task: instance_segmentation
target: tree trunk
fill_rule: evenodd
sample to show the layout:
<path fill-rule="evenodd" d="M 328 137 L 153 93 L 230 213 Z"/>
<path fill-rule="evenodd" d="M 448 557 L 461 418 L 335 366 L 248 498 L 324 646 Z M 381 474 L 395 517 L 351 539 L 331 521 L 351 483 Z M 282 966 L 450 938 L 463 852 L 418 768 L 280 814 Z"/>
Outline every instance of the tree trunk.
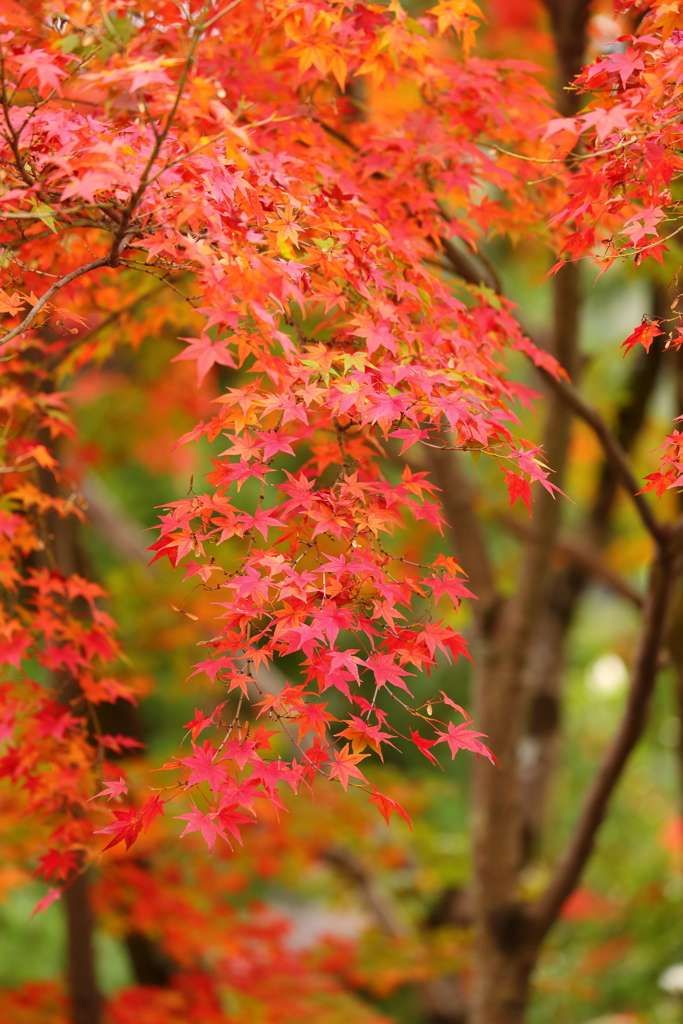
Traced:
<path fill-rule="evenodd" d="M 510 1024 L 523 1020 L 534 957 L 528 943 L 526 915 L 517 903 L 518 877 L 525 856 L 520 755 L 529 701 L 527 668 L 530 644 L 548 580 L 550 563 L 561 523 L 562 503 L 543 491 L 537 498 L 532 532 L 523 552 L 516 592 L 509 598 L 489 636 L 482 636 L 477 658 L 479 667 L 475 681 L 475 718 L 500 763 L 500 770 L 479 758 L 474 767 L 474 821 L 475 977 L 471 1024 Z M 580 293 L 579 268 L 569 263 L 554 278 L 555 317 L 554 353 L 571 377 L 577 376 Z M 570 437 L 571 413 L 561 399 L 552 394 L 548 396 L 543 453 L 555 471 L 554 482 L 562 488 Z"/>
<path fill-rule="evenodd" d="M 100 1024 L 102 1017 L 102 997 L 97 982 L 93 942 L 94 922 L 89 899 L 89 881 L 87 872 L 77 876 L 64 895 L 67 925 L 67 977 L 72 1006 L 71 1015 L 72 1024 Z"/>
<path fill-rule="evenodd" d="M 536 622 L 549 584 L 550 563 L 561 523 L 561 503 L 544 492 L 536 500 L 534 532 L 523 552 L 517 587 L 498 620 L 498 627 L 482 639 L 475 689 L 475 718 L 500 762 L 500 771 L 479 758 L 474 767 L 474 844 L 475 970 L 471 1024 L 520 1024 L 525 1019 L 530 980 L 537 954 L 526 910 L 518 901 L 519 872 L 525 857 L 523 762 L 523 739 L 529 703 L 529 655 Z M 556 46 L 558 74 L 558 108 L 565 117 L 575 112 L 577 97 L 565 89 L 581 68 L 585 46 L 588 0 L 546 0 Z M 578 373 L 581 290 L 579 265 L 566 262 L 553 279 L 553 352 L 573 380 Z M 572 414 L 557 394 L 548 395 L 544 435 L 544 455 L 554 473 L 553 482 L 562 488 L 569 445 Z M 547 697 L 556 702 L 555 693 Z"/>
<path fill-rule="evenodd" d="M 98 985 L 94 949 L 94 921 L 89 898 L 89 876 L 86 870 L 74 878 L 65 890 L 64 901 L 67 931 L 66 974 L 72 1009 L 71 1024 L 101 1024 L 103 999 Z M 75 517 L 62 518 L 51 510 L 45 518 L 46 540 L 45 560 L 48 567 L 57 569 L 66 576 L 77 573 L 88 577 L 88 569 L 83 551 L 78 541 L 78 524 Z M 53 680 L 60 700 L 69 699 L 77 688 L 73 679 L 63 674 Z M 56 494 L 59 488 L 53 476 L 41 468 L 39 475 L 40 488 L 48 494 Z M 43 440 L 46 445 L 52 445 L 47 435 Z"/>

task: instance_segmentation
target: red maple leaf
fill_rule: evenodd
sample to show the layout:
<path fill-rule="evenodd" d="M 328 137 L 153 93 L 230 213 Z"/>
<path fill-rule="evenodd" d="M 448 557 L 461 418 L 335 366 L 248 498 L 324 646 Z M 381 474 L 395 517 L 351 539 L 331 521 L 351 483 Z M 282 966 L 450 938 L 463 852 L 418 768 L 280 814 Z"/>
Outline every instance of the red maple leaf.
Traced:
<path fill-rule="evenodd" d="M 436 740 L 428 740 L 424 738 L 416 731 L 411 730 L 410 735 L 411 739 L 423 755 L 429 759 L 433 764 L 438 764 L 438 761 L 430 751 L 429 748 L 433 746 L 440 741 Z"/>
<path fill-rule="evenodd" d="M 237 826 L 243 824 L 255 824 L 254 819 L 241 813 L 236 810 L 237 806 L 236 802 L 228 803 L 226 799 L 222 799 L 218 813 L 218 819 L 222 828 L 226 830 L 237 839 L 240 844 L 242 844 L 241 836 Z"/>
<path fill-rule="evenodd" d="M 218 792 L 227 775 L 226 767 L 213 762 L 217 753 L 208 739 L 201 748 L 193 744 L 193 756 L 177 759 L 179 763 L 191 769 L 189 784 L 194 785 L 207 781 L 214 794 Z"/>
<path fill-rule="evenodd" d="M 39 866 L 33 874 L 41 874 L 47 879 L 56 878 L 64 882 L 73 872 L 78 871 L 80 858 L 78 853 L 72 850 L 60 851 L 52 849 L 39 858 Z"/>
<path fill-rule="evenodd" d="M 459 606 L 459 598 L 464 597 L 470 597 L 476 600 L 476 596 L 465 586 L 463 582 L 451 576 L 446 576 L 440 577 L 433 577 L 422 581 L 422 585 L 432 588 L 434 600 L 437 602 L 444 593 L 451 598 L 456 608 Z"/>
<path fill-rule="evenodd" d="M 656 319 L 651 319 L 640 325 L 626 338 L 621 347 L 627 352 L 637 344 L 641 343 L 648 353 L 655 338 L 665 333 L 659 328 L 660 321 Z"/>
<path fill-rule="evenodd" d="M 366 754 L 352 754 L 348 744 L 340 751 L 335 749 L 333 752 L 336 763 L 332 764 L 330 768 L 329 777 L 338 779 L 346 791 L 349 781 L 352 777 L 357 778 L 365 782 L 366 780 L 361 771 L 356 767 L 359 762 L 370 755 Z"/>
<path fill-rule="evenodd" d="M 517 474 L 506 470 L 505 477 L 509 492 L 510 502 L 510 507 L 513 507 L 517 499 L 521 498 L 531 516 L 531 506 L 532 494 L 529 482 Z"/>
<path fill-rule="evenodd" d="M 195 718 L 185 724 L 182 728 L 191 730 L 192 736 L 192 741 L 196 740 L 197 735 L 206 728 L 213 724 L 216 716 L 224 707 L 226 702 L 222 702 L 219 706 L 215 708 L 211 715 L 206 715 L 199 709 L 195 708 Z M 215 665 L 212 661 L 211 666 Z"/>
<path fill-rule="evenodd" d="M 200 831 L 207 844 L 210 854 L 212 851 L 217 837 L 221 836 L 226 839 L 224 832 L 216 823 L 216 819 L 218 815 L 217 811 L 205 813 L 200 812 L 195 805 L 191 805 L 191 809 L 188 813 L 174 816 L 175 818 L 188 821 L 181 835 L 181 838 L 189 833 Z"/>
<path fill-rule="evenodd" d="M 369 802 L 374 803 L 378 808 L 388 824 L 393 813 L 398 813 L 407 823 L 412 830 L 412 823 L 410 817 L 402 806 L 396 801 L 382 793 L 372 786 L 373 792 L 369 798 Z"/>
<path fill-rule="evenodd" d="M 101 829 L 95 831 L 95 834 L 113 834 L 114 838 L 103 848 L 103 852 L 124 841 L 127 849 L 135 842 L 143 824 L 142 820 L 134 807 L 122 810 L 114 810 L 115 821 Z"/>

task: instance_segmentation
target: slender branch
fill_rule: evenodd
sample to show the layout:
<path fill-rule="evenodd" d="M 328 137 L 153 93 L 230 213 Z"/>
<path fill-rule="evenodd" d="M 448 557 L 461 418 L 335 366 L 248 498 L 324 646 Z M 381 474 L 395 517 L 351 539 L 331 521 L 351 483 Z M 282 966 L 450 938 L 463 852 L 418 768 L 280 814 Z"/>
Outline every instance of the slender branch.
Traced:
<path fill-rule="evenodd" d="M 623 487 L 631 498 L 646 529 L 660 547 L 666 543 L 668 533 L 655 515 L 644 496 L 640 492 L 640 485 L 632 471 L 626 453 L 616 437 L 596 409 L 589 405 L 572 385 L 563 380 L 557 379 L 544 369 L 537 368 L 538 372 L 556 393 L 560 396 L 576 415 L 590 426 L 600 442 L 606 455 Z"/>
<path fill-rule="evenodd" d="M 626 580 L 613 571 L 605 561 L 601 552 L 594 546 L 577 535 L 560 534 L 556 542 L 556 550 L 565 555 L 580 566 L 583 571 L 596 579 L 601 581 L 617 594 L 623 597 L 638 608 L 643 609 L 643 599 L 640 593 Z M 502 514 L 496 517 L 498 522 L 522 540 L 528 540 L 534 531 L 534 525 L 507 514 Z"/>
<path fill-rule="evenodd" d="M 110 256 L 89 262 L 69 273 L 53 284 L 29 311 L 22 322 L 0 338 L 0 346 L 9 342 L 29 328 L 39 313 L 57 292 L 78 278 L 96 269 L 110 265 Z"/>
<path fill-rule="evenodd" d="M 479 287 L 487 286 L 500 295 L 502 291 L 500 279 L 496 269 L 484 254 L 477 252 L 465 253 L 455 245 L 451 239 L 444 235 L 438 235 L 438 239 L 431 240 L 439 252 L 443 252 L 449 264 L 449 269 L 453 270 L 457 276 L 469 283 Z M 320 119 L 313 116 L 313 121 L 319 125 L 326 134 L 350 148 L 356 153 L 360 152 L 360 147 L 348 136 Z M 441 202 L 436 198 L 439 214 L 444 221 L 451 224 L 452 218 Z M 372 176 L 383 180 L 386 176 L 381 172 L 374 172 Z"/>
<path fill-rule="evenodd" d="M 537 371 L 550 386 L 565 402 L 579 418 L 583 419 L 594 431 L 618 479 L 633 501 L 646 529 L 661 546 L 665 537 L 664 528 L 652 511 L 645 497 L 639 493 L 641 488 L 630 467 L 626 453 L 617 438 L 596 410 L 584 401 L 576 389 L 564 380 L 559 380 L 540 367 L 536 367 Z M 444 252 L 449 258 L 449 262 L 457 274 L 468 282 L 480 285 L 489 284 L 483 275 L 477 275 L 476 269 L 469 260 L 466 264 L 459 251 L 451 244 L 457 258 L 452 260 L 449 252 L 444 245 Z"/>
<path fill-rule="evenodd" d="M 666 638 L 667 621 L 675 577 L 678 571 L 678 559 L 669 545 L 663 550 L 659 550 L 653 563 L 642 631 L 624 716 L 585 799 L 574 833 L 561 858 L 550 883 L 532 911 L 535 942 L 540 943 L 555 922 L 565 901 L 577 884 L 593 850 L 599 828 L 605 818 L 609 802 L 631 754 L 646 726 L 648 709 L 658 673 L 661 650 Z"/>
<path fill-rule="evenodd" d="M 405 935 L 405 930 L 389 902 L 376 887 L 371 875 L 362 862 L 352 851 L 340 846 L 333 846 L 324 850 L 322 856 L 328 863 L 342 873 L 354 884 L 361 895 L 380 929 L 390 937 L 395 938 Z"/>
<path fill-rule="evenodd" d="M 479 287 L 485 286 L 500 294 L 502 290 L 500 280 L 493 266 L 480 253 L 472 254 L 464 252 L 460 249 L 445 235 L 439 236 L 439 242 L 450 265 L 457 275 L 469 283 Z M 484 269 L 483 272 L 477 265 L 479 259 Z"/>
<path fill-rule="evenodd" d="M 150 182 L 148 177 L 156 161 L 169 134 L 189 77 L 190 70 L 196 51 L 205 28 L 206 18 L 210 4 L 206 2 L 201 12 L 197 23 L 192 26 L 194 30 L 189 49 L 179 78 L 173 103 L 167 114 L 164 125 L 160 131 L 154 130 L 155 142 L 147 161 L 136 190 L 132 195 L 124 212 L 110 250 L 110 264 L 116 266 L 126 238 L 129 232 L 129 226 L 135 212 Z"/>
<path fill-rule="evenodd" d="M 601 443 L 608 460 L 621 484 L 631 497 L 646 529 L 661 546 L 665 538 L 665 530 L 654 514 L 644 496 L 639 493 L 641 488 L 630 467 L 626 453 L 615 435 L 595 409 L 586 403 L 575 388 L 563 380 L 558 380 L 542 368 L 536 367 L 537 371 L 574 412 L 591 427 Z M 444 252 L 455 272 L 469 283 L 491 286 L 482 273 L 478 275 L 476 267 L 449 242 L 448 247 L 444 244 Z M 450 250 L 454 250 L 452 260 Z"/>

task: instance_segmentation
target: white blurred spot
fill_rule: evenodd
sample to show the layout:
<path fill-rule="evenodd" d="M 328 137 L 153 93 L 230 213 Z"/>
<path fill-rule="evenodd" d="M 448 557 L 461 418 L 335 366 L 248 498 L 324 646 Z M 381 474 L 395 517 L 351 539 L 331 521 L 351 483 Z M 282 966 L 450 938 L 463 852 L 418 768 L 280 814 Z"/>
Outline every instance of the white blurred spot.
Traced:
<path fill-rule="evenodd" d="M 537 738 L 529 736 L 525 736 L 520 739 L 517 748 L 517 758 L 520 769 L 524 772 L 533 769 L 537 763 L 540 755 L 540 742 Z"/>
<path fill-rule="evenodd" d="M 289 920 L 291 929 L 286 939 L 287 946 L 292 949 L 305 949 L 313 946 L 327 936 L 344 939 L 357 939 L 372 923 L 369 915 L 362 911 L 351 908 L 343 909 L 334 909 L 320 903 L 296 906 L 275 903 L 275 909 Z"/>
<path fill-rule="evenodd" d="M 585 681 L 588 689 L 595 693 L 607 696 L 614 695 L 625 688 L 628 678 L 628 671 L 624 661 L 616 654 L 610 653 L 602 656 L 590 665 L 586 673 Z"/>
<path fill-rule="evenodd" d="M 674 995 L 683 995 L 683 964 L 678 964 L 672 965 L 662 972 L 658 980 L 659 986 L 668 993 Z"/>

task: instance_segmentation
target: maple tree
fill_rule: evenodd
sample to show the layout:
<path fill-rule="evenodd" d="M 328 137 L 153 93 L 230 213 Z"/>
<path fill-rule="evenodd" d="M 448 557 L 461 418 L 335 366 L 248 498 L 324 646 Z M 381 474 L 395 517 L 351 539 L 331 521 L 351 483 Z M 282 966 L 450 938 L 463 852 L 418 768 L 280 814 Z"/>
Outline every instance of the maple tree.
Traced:
<path fill-rule="evenodd" d="M 414 18 L 396 3 L 286 2 L 173 5 L 155 0 L 96 9 L 88 3 L 4 3 L 0 57 L 3 239 L 3 504 L 0 514 L 3 578 L 3 776 L 15 825 L 34 820 L 38 873 L 52 884 L 39 909 L 64 896 L 76 935 L 91 861 L 112 849 L 112 875 L 103 882 L 103 906 L 120 907 L 149 877 L 117 852 L 143 845 L 162 859 L 159 818 L 176 819 L 222 857 L 285 808 L 283 786 L 296 791 L 326 782 L 364 794 L 386 819 L 409 812 L 368 777 L 372 755 L 412 745 L 432 765 L 441 751 L 476 753 L 474 849 L 477 961 L 470 1020 L 521 1021 L 540 944 L 581 877 L 612 791 L 642 730 L 660 659 L 678 566 L 680 526 L 655 514 L 619 437 L 577 391 L 579 262 L 663 261 L 677 214 L 679 37 L 683 21 L 676 4 L 621 4 L 625 47 L 582 68 L 589 5 L 547 0 L 562 87 L 557 105 L 532 64 L 471 54 L 483 14 L 470 0 L 443 0 Z M 134 316 L 143 308 L 145 332 L 166 322 L 170 309 L 185 347 L 172 356 L 185 392 L 195 362 L 198 391 L 218 379 L 193 428 L 166 443 L 210 451 L 212 468 L 183 498 L 165 501 L 151 548 L 152 563 L 167 560 L 189 585 L 175 615 L 208 625 L 191 679 L 208 678 L 221 697 L 184 725 L 188 748 L 130 782 L 119 758 L 141 747 L 141 739 L 108 723 L 111 707 L 138 699 L 99 586 L 79 562 L 75 532 L 88 513 L 77 476 L 84 454 L 67 394 L 71 383 L 111 356 L 121 330 L 135 351 L 142 337 Z M 516 896 L 526 828 L 515 758 L 531 699 L 524 677 L 540 641 L 564 639 L 587 572 L 571 565 L 573 594 L 554 633 L 540 609 L 544 588 L 568 584 L 549 564 L 559 536 L 572 415 L 589 424 L 605 451 L 608 495 L 590 522 L 596 550 L 607 529 L 616 483 L 623 485 L 656 549 L 627 712 L 548 887 L 535 903 L 520 907 Z M 535 512 L 513 597 L 501 597 L 456 452 L 485 456 L 516 500 Z M 523 331 L 485 247 L 492 237 L 534 238 L 551 226 L 557 336 L 547 350 Z M 473 599 L 478 671 L 474 720 L 439 686 L 423 700 L 416 679 L 470 654 L 453 617 L 463 599 Z M 180 988 L 158 999 L 159 1019 L 233 1019 L 189 965 Z M 520 355 L 534 366 L 548 391 L 546 438 L 523 439 L 519 412 L 537 397 L 515 369 Z M 92 965 L 71 976 L 72 1014 L 77 1024 L 101 1018 Z M 256 943 L 267 976 L 287 954 L 265 924 L 236 922 L 246 949 Z M 678 346 L 669 309 L 635 328 L 624 348 Z M 681 480 L 678 433 L 644 487 L 662 494 Z M 117 1022 L 139 1013 L 146 995 L 131 991 L 106 1011 Z M 181 894 L 174 905 L 172 871 L 156 912 L 194 917 Z M 297 958 L 301 1000 L 321 976 Z M 282 1019 L 262 976 L 252 994 Z M 434 554 L 445 525 L 457 550 Z M 401 107 L 384 102 L 390 89 L 407 91 Z M 57 1013 L 60 995 L 48 991 L 44 1011 Z M 179 947 L 176 963 L 199 956 Z M 404 732 L 394 710 L 412 721 Z"/>

